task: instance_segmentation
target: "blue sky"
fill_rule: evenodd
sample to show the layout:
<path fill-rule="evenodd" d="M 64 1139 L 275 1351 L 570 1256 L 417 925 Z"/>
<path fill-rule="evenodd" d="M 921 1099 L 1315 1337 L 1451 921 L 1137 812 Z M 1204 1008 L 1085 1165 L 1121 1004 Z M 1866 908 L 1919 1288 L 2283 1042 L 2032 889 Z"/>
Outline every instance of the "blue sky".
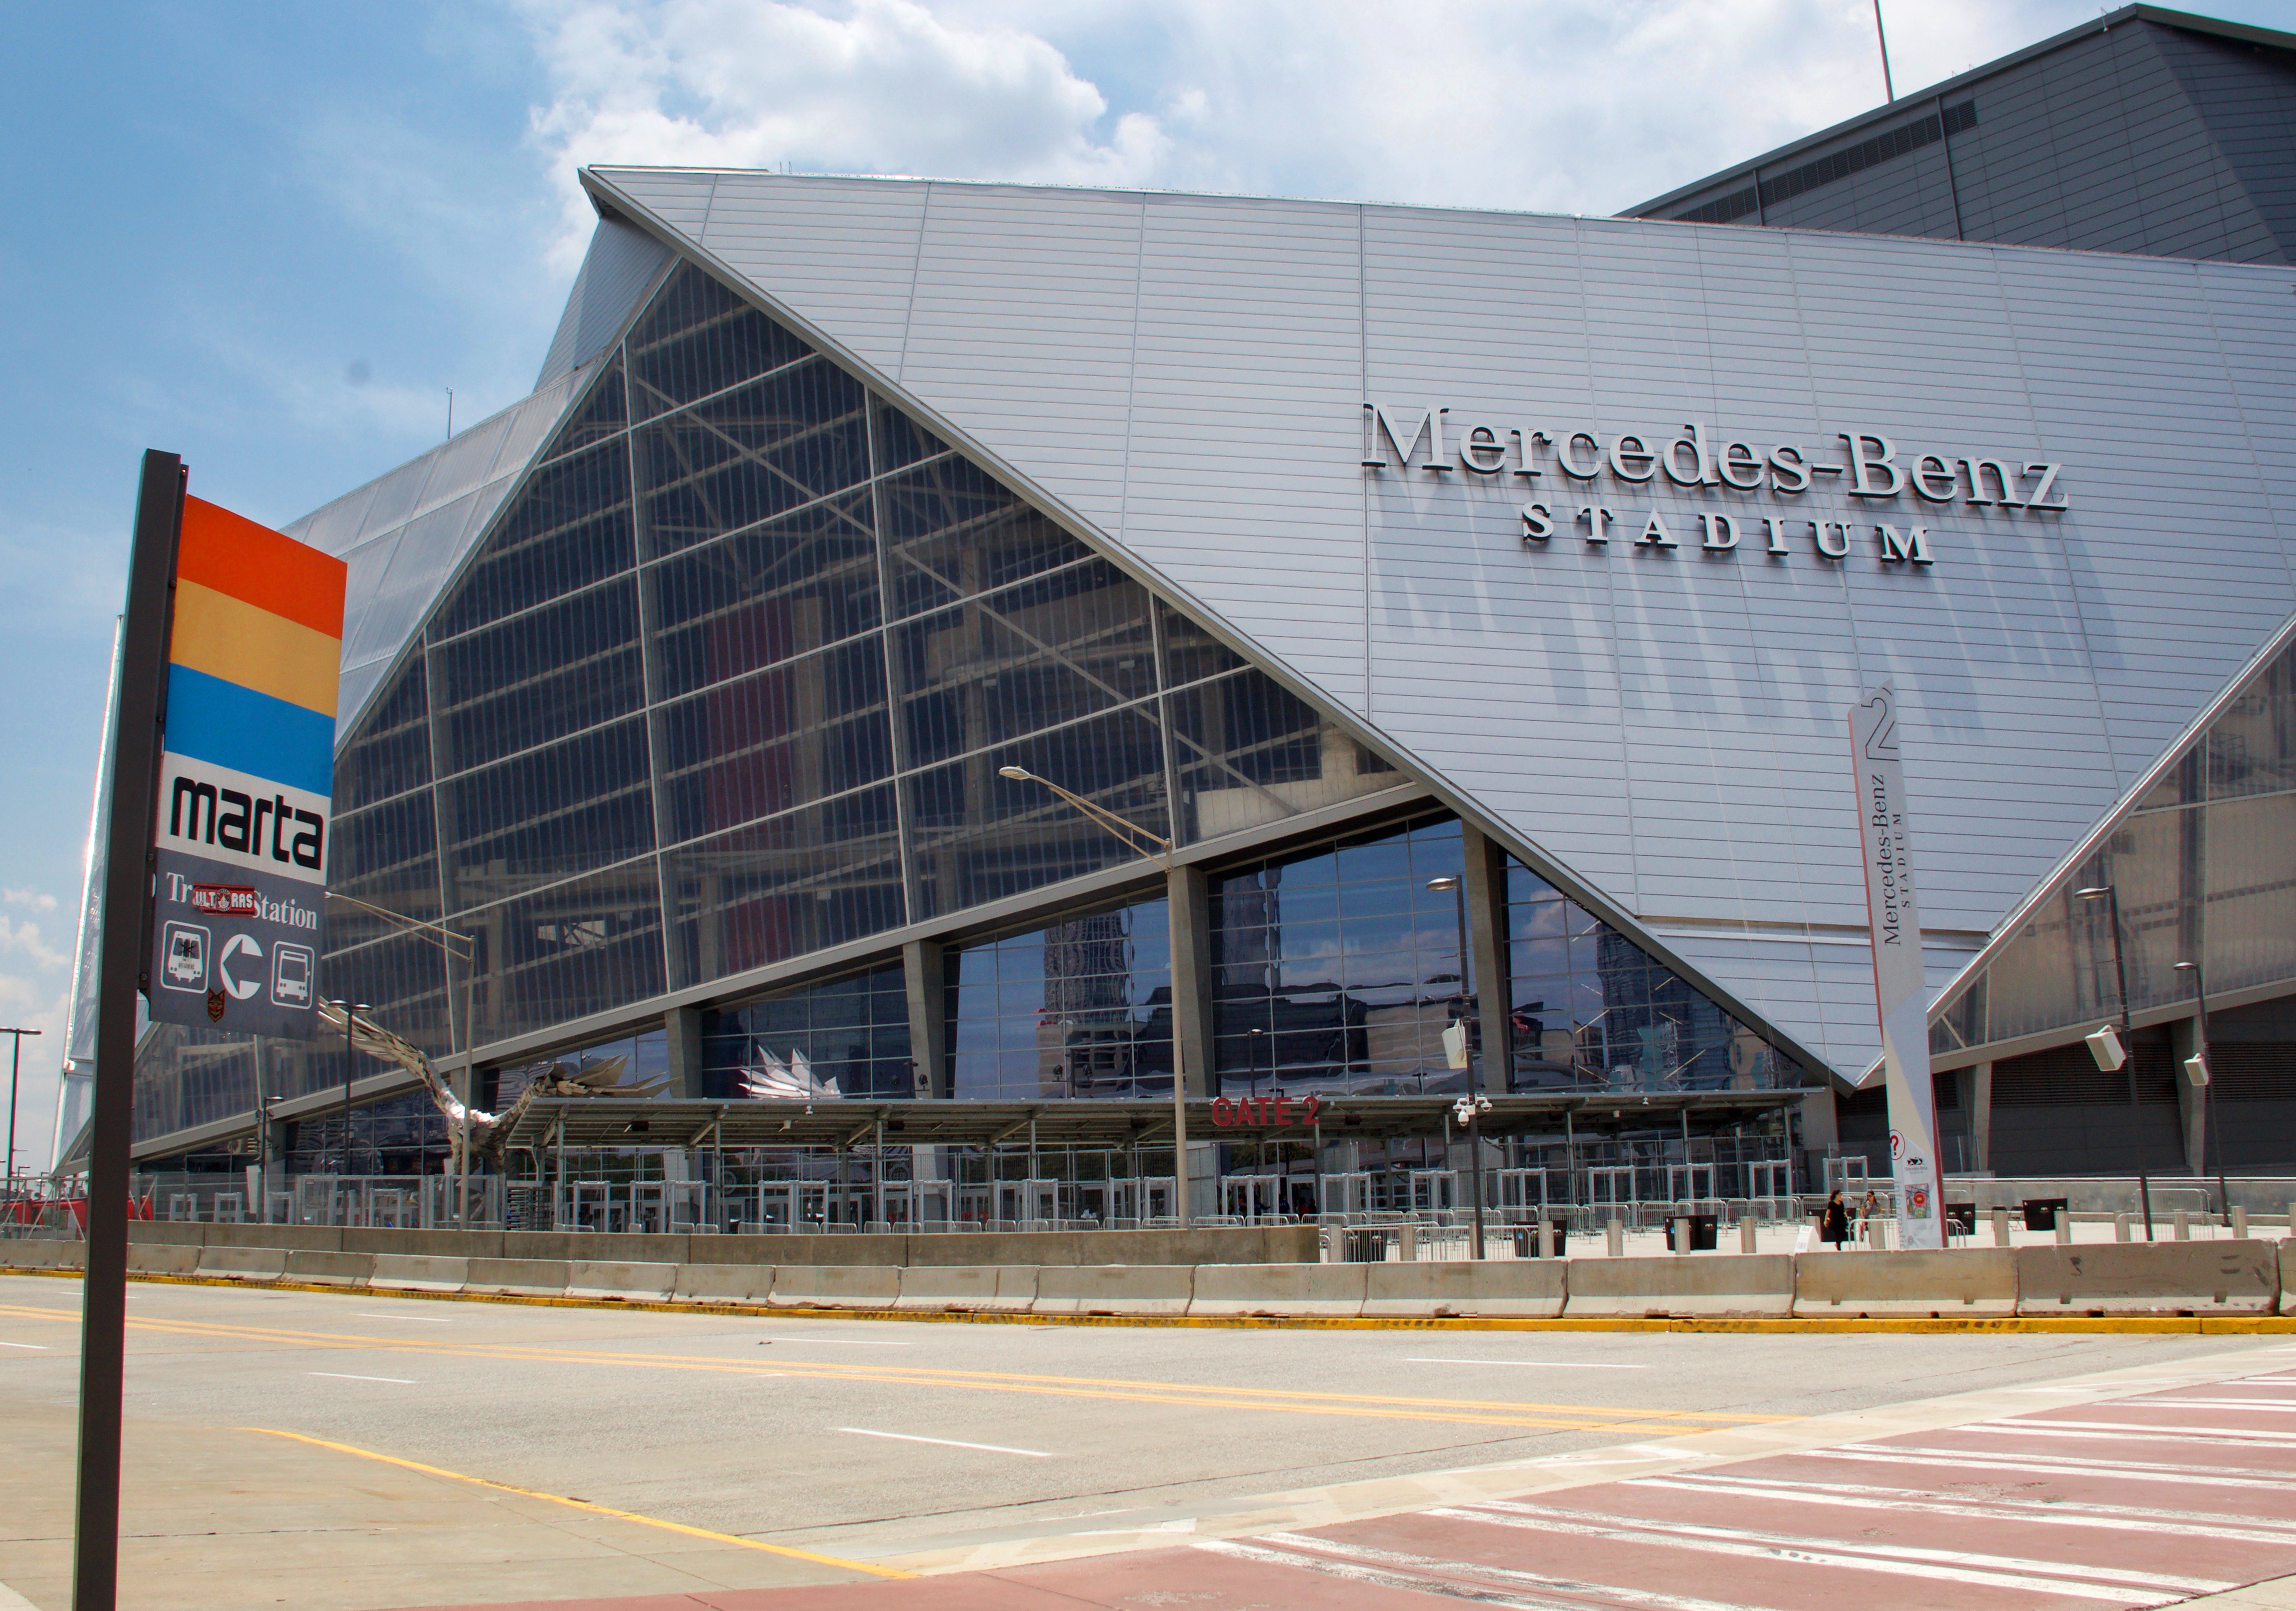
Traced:
<path fill-rule="evenodd" d="M 468 423 L 522 397 L 541 359 L 588 226 L 571 174 L 581 161 L 718 163 L 1608 212 L 1856 112 L 1881 99 L 1868 0 L 1432 0 L 1402 10 L 1370 0 L 1011 0 L 918 5 L 907 0 L 528 0 L 512 4 L 259 4 L 210 1 L 0 9 L 1 236 L 0 553 L 9 580 L 0 649 L 11 765 L 0 818 L 0 1020 L 48 1031 L 27 1047 L 18 1156 L 45 1162 L 112 621 L 119 605 L 137 456 L 147 447 L 182 453 L 200 496 L 281 524 L 416 454 L 445 432 L 448 388 Z M 1906 92 L 2095 15 L 2095 6 L 2045 0 L 1885 0 L 1898 87 Z M 2223 0 L 2215 14 L 2296 29 L 2296 0 Z"/>

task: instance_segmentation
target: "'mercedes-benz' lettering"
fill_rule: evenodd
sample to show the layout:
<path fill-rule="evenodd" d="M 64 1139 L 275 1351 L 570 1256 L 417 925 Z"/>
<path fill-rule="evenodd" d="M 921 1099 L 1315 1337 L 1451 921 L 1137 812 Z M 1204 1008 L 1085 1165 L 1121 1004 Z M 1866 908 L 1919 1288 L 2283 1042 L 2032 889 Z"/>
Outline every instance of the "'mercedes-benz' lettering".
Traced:
<path fill-rule="evenodd" d="M 1446 431 L 1453 409 L 1430 402 L 1405 407 L 1366 401 L 1363 466 L 1368 472 L 1472 473 L 1445 484 L 1481 485 L 1510 470 L 1529 491 L 1548 467 L 1592 493 L 1605 478 L 1630 495 L 1639 491 L 1706 503 L 1751 495 L 1788 498 L 1855 499 L 1876 514 L 1927 505 L 2025 514 L 2068 510 L 2070 499 L 2059 485 L 2062 464 L 1955 449 L 1905 449 L 1878 431 L 1857 426 L 1835 433 L 1835 457 L 1815 453 L 1804 444 L 1723 439 L 1702 421 L 1685 422 L 1676 436 L 1626 432 L 1607 437 L 1595 430 L 1510 423 L 1508 415 L 1459 415 Z M 1739 552 L 1741 533 L 1759 519 L 1766 541 L 1756 552 L 1775 562 L 1799 551 L 1786 540 L 1790 532 L 1806 529 L 1811 554 L 1823 562 L 1845 561 L 1852 551 L 1852 531 L 1870 523 L 1879 563 L 1901 570 L 1933 565 L 1931 530 L 1902 518 L 1861 522 L 1817 512 L 1798 516 L 1751 510 L 1652 508 L 1641 514 L 1590 502 L 1576 510 L 1589 546 L 1606 547 L 1611 524 L 1624 522 L 1637 533 L 1630 547 L 1644 554 L 1661 554 L 1682 547 L 1669 520 L 1700 523 L 1699 552 L 1726 558 Z M 1523 544 L 1543 547 L 1557 530 L 1550 505 L 1530 501 L 1521 506 Z"/>

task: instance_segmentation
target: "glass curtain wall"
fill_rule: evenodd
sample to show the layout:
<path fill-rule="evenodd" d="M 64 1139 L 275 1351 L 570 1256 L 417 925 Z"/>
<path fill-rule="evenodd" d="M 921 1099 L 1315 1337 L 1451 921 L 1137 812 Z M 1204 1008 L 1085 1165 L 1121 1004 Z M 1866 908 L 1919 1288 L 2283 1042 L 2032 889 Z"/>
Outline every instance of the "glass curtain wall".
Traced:
<path fill-rule="evenodd" d="M 1622 934 L 1562 893 L 1537 873 L 1510 858 L 1507 863 L 1507 928 L 1510 982 L 1511 1089 L 1657 1092 L 1795 1088 L 1803 1083 L 1801 1071 L 1757 1034 Z"/>
<path fill-rule="evenodd" d="M 997 776 L 1017 764 L 1181 843 L 1274 821 L 1399 782 L 1383 764 L 843 370 L 695 267 L 667 276 L 338 752 L 332 887 L 407 919 L 444 923 L 478 941 L 474 1040 L 482 1047 L 1023 892 L 1133 859 L 1132 852 L 1047 792 Z M 322 988 L 371 1004 L 379 1021 L 437 1054 L 462 1043 L 463 992 L 434 945 L 335 902 Z M 159 1134 L 187 1110 L 246 1111 L 250 1079 L 209 1098 L 154 1089 L 140 1108 Z M 321 1044 L 286 1055 L 280 1095 L 339 1080 L 340 1053 Z M 179 1082 L 187 1038 L 167 1032 L 138 1077 Z"/>
<path fill-rule="evenodd" d="M 2120 1008 L 2111 901 L 2074 898 L 2077 889 L 2112 886 L 2119 902 L 2120 961 L 2134 1013 L 2192 1001 L 2192 974 L 2175 971 L 2179 960 L 2201 961 L 2210 996 L 2284 984 L 2296 990 L 2296 646 L 2282 651 L 2251 679 L 2082 863 L 2035 908 L 2004 949 L 1948 997 L 1931 1023 L 1931 1053 L 1961 1063 L 1981 1060 L 1988 1046 L 2053 1032 L 2090 1029 L 2119 1016 Z"/>
<path fill-rule="evenodd" d="M 945 958 L 953 996 L 950 1039 L 953 1094 L 959 1098 L 1025 1100 L 1066 1097 L 1111 1099 L 1170 1096 L 1172 1089 L 1172 1010 L 1169 941 L 1166 902 L 1157 900 L 1062 920 L 1046 927 L 967 947 Z"/>
<path fill-rule="evenodd" d="M 764 1089 L 786 1099 L 862 1098 L 900 1101 L 913 1096 L 914 1084 L 903 971 L 896 966 L 773 994 L 758 1000 L 703 1014 L 703 1097 L 734 1100 Z"/>
<path fill-rule="evenodd" d="M 1413 1094 L 1464 1089 L 1467 1074 L 1449 1068 L 1440 1036 L 1455 1020 L 1476 1018 L 1478 990 L 1463 990 L 1458 897 L 1426 887 L 1430 880 L 1462 873 L 1463 840 L 1456 818 L 1446 814 L 1272 861 L 1217 880 L 1212 911 L 1216 980 L 1217 1065 L 1224 1090 L 1311 1089 L 1336 1094 Z M 1512 1048 L 1504 1076 L 1482 1058 L 1485 1089 L 1684 1090 L 1799 1087 L 1802 1074 L 1753 1032 L 1526 867 L 1508 859 L 1506 896 Z"/>

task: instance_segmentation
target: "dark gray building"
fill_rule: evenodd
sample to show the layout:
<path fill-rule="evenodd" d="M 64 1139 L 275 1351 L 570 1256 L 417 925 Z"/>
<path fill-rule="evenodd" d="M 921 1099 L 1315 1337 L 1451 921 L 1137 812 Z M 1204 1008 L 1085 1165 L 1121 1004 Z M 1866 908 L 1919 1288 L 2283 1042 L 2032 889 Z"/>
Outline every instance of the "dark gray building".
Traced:
<path fill-rule="evenodd" d="M 2123 7 L 2045 41 L 1626 210 L 1621 217 L 1892 234 L 2253 263 L 2296 262 L 2296 36 L 2140 4 Z"/>

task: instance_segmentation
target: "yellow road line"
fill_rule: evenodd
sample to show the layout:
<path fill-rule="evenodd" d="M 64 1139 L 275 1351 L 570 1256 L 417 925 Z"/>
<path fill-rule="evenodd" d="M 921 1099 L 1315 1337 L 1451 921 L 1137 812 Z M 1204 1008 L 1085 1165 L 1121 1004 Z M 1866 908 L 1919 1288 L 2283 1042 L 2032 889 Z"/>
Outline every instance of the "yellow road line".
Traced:
<path fill-rule="evenodd" d="M 1612 1430 L 1633 1426 L 1710 1426 L 1784 1421 L 1800 1418 L 1729 1412 L 1673 1411 L 1620 1407 L 1311 1393 L 1307 1391 L 805 1361 L 777 1358 L 770 1369 L 701 1356 L 607 1354 L 588 1350 L 524 1344 L 466 1344 L 137 1317 L 128 1324 L 144 1330 L 226 1340 L 521 1362 L 618 1366 L 864 1382 L 1197 1407 L 1562 1430 Z"/>
<path fill-rule="evenodd" d="M 912 1579 L 918 1574 L 725 1533 L 458 1472 L 340 1443 L 280 1429 L 249 1426 L 237 1430 L 282 1438 L 369 1459 L 434 1476 L 470 1484 L 695 1538 L 890 1579 Z"/>

